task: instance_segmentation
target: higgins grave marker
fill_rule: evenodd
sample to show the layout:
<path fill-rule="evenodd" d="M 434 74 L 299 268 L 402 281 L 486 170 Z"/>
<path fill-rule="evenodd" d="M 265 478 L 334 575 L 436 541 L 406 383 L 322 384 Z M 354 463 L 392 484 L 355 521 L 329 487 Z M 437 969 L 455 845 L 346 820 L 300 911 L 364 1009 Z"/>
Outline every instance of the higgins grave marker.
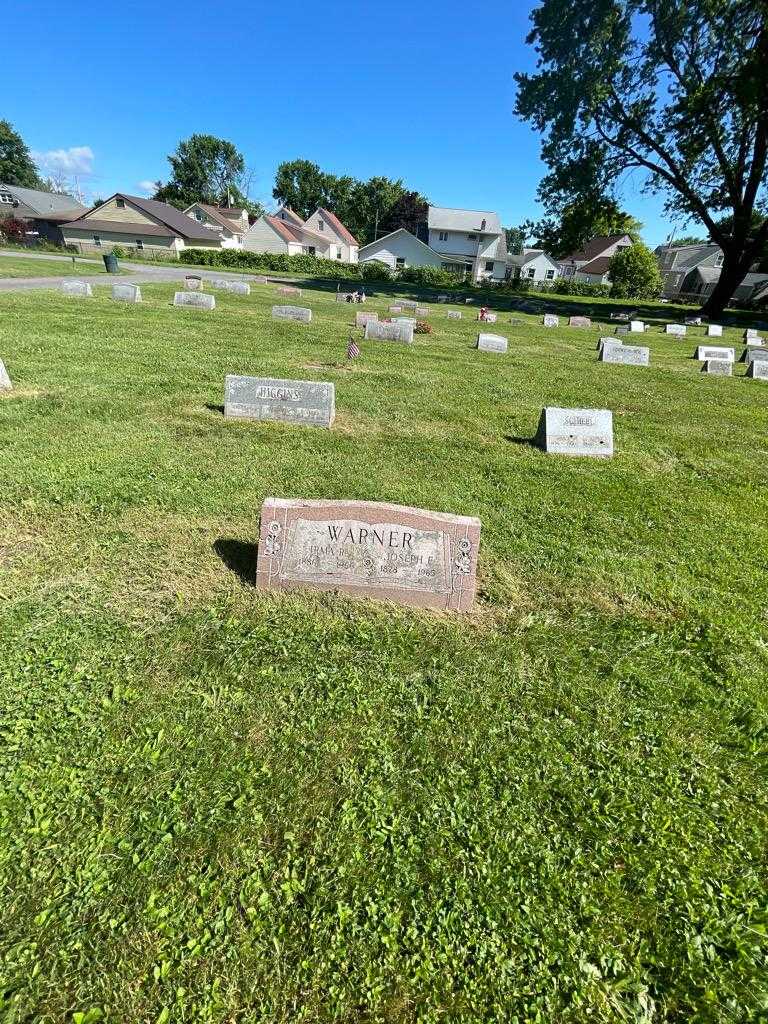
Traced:
<path fill-rule="evenodd" d="M 335 388 L 333 383 L 283 379 L 263 378 L 235 375 L 227 375 L 225 379 L 225 418 L 231 418 L 268 421 L 278 421 L 310 426 L 331 427 L 335 417 Z"/>

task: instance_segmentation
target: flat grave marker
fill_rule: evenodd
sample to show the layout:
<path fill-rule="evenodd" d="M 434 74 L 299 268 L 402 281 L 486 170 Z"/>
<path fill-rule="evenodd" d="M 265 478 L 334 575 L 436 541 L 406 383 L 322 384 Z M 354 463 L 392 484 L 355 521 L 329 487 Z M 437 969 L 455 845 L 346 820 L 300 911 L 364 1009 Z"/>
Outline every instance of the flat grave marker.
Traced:
<path fill-rule="evenodd" d="M 13 386 L 6 368 L 2 360 L 0 358 L 0 391 L 12 390 Z"/>
<path fill-rule="evenodd" d="M 735 352 L 733 348 L 717 346 L 698 346 L 694 355 L 695 359 L 701 361 L 723 359 L 733 362 L 735 357 Z"/>
<path fill-rule="evenodd" d="M 276 305 L 272 307 L 272 319 L 278 319 L 289 320 L 306 323 L 310 323 L 312 319 L 312 311 L 310 308 L 287 305 Z"/>
<path fill-rule="evenodd" d="M 704 361 L 701 371 L 711 375 L 722 375 L 731 376 L 733 372 L 733 364 L 732 360 L 721 358 L 711 358 Z"/>
<path fill-rule="evenodd" d="M 112 287 L 112 299 L 116 301 L 121 301 L 131 303 L 142 303 L 141 291 L 139 286 L 130 284 L 114 284 Z"/>
<path fill-rule="evenodd" d="M 250 296 L 251 292 L 250 285 L 244 282 L 230 282 L 227 289 L 232 293 L 246 296 Z"/>
<path fill-rule="evenodd" d="M 254 277 L 253 281 L 257 284 L 268 284 L 269 282 L 268 277 L 264 275 L 259 275 Z"/>
<path fill-rule="evenodd" d="M 559 327 L 560 323 L 560 319 L 558 315 L 550 314 L 544 314 L 542 323 L 544 327 L 550 328 L 554 328 Z"/>
<path fill-rule="evenodd" d="M 70 297 L 92 297 L 93 295 L 91 284 L 85 282 L 73 280 L 61 282 L 60 291 Z"/>
<path fill-rule="evenodd" d="M 414 324 L 410 323 L 368 321 L 365 326 L 365 339 L 370 340 L 377 340 L 394 341 L 409 344 L 413 344 Z"/>
<path fill-rule="evenodd" d="M 630 329 L 630 333 L 645 333 L 646 329 L 646 324 L 642 321 L 635 320 L 631 320 L 629 325 Z"/>
<path fill-rule="evenodd" d="M 706 333 L 707 337 L 723 337 L 723 326 L 716 324 L 708 324 L 707 326 Z"/>
<path fill-rule="evenodd" d="M 378 313 L 374 312 L 356 312 L 356 326 L 360 327 L 364 327 L 367 322 L 372 321 L 378 321 Z"/>
<path fill-rule="evenodd" d="M 582 316 L 571 316 L 569 319 L 569 326 L 583 328 L 590 328 L 592 324 L 591 318 Z"/>
<path fill-rule="evenodd" d="M 463 612 L 472 609 L 476 594 L 477 562 L 481 524 L 479 519 L 378 502 L 267 498 L 262 505 L 256 579 L 257 587 L 265 589 L 305 588 L 338 591 L 357 597 L 390 600 L 402 605 Z"/>
<path fill-rule="evenodd" d="M 213 288 L 220 290 L 229 290 L 230 286 L 230 281 L 223 279 L 213 279 L 210 283 Z"/>
<path fill-rule="evenodd" d="M 216 305 L 215 296 L 202 292 L 188 291 L 174 293 L 173 306 L 186 306 L 204 309 L 209 311 L 215 309 Z"/>
<path fill-rule="evenodd" d="M 630 329 L 628 325 L 622 325 L 616 327 L 615 332 L 617 336 L 621 335 L 625 335 L 630 333 Z"/>
<path fill-rule="evenodd" d="M 649 347 L 618 344 L 604 344 L 598 356 L 599 360 L 605 363 L 644 366 L 648 366 L 650 361 L 650 351 Z"/>
<path fill-rule="evenodd" d="M 488 333 L 479 333 L 476 346 L 479 351 L 498 353 L 506 353 L 508 350 L 508 339 L 504 337 Z"/>
<path fill-rule="evenodd" d="M 277 293 L 287 295 L 302 295 L 301 289 L 293 287 L 287 286 L 281 286 L 277 288 Z"/>
<path fill-rule="evenodd" d="M 609 410 L 549 407 L 545 407 L 541 414 L 537 434 L 537 440 L 547 453 L 561 454 L 574 456 L 611 457 L 614 452 L 612 414 Z"/>
<path fill-rule="evenodd" d="M 238 375 L 227 375 L 225 379 L 225 417 L 230 418 L 267 421 L 279 421 L 309 426 L 330 427 L 335 419 L 335 388 L 334 383 L 284 379 L 262 378 Z"/>
<path fill-rule="evenodd" d="M 418 306 L 415 309 L 415 313 L 417 317 L 428 317 L 430 314 L 429 308 Z"/>
<path fill-rule="evenodd" d="M 403 311 L 403 307 L 400 305 L 393 305 L 389 306 L 389 313 L 400 313 Z"/>
<path fill-rule="evenodd" d="M 747 367 L 746 376 L 751 378 L 764 380 L 768 381 L 768 361 L 751 361 Z"/>
<path fill-rule="evenodd" d="M 452 319 L 462 319 L 462 315 L 461 311 L 448 311 L 447 318 Z"/>
<path fill-rule="evenodd" d="M 670 335 L 681 336 L 685 336 L 687 333 L 687 329 L 686 325 L 669 323 L 665 325 L 665 333 Z"/>

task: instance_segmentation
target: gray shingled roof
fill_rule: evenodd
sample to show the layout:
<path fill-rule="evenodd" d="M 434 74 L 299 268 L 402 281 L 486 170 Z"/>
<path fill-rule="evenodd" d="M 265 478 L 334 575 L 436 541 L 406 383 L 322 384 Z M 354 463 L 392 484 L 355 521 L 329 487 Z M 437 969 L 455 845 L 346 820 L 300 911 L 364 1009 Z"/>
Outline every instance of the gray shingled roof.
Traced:
<path fill-rule="evenodd" d="M 498 216 L 495 212 L 487 211 L 477 211 L 430 206 L 428 212 L 428 225 L 431 230 L 449 230 L 469 233 L 502 234 L 503 230 Z M 481 226 L 484 219 L 486 223 L 485 228 Z"/>
<path fill-rule="evenodd" d="M 87 208 L 67 194 L 53 193 L 10 185 L 0 182 L 0 190 L 9 192 L 37 213 L 43 218 L 49 213 L 54 214 L 69 212 L 73 217 L 80 213 L 86 212 Z"/>
<path fill-rule="evenodd" d="M 169 204 L 154 200 L 134 196 L 122 193 L 117 194 L 128 200 L 144 212 L 169 227 L 177 234 L 184 238 L 194 240 L 213 241 L 220 242 L 220 234 L 205 227 L 179 210 Z"/>

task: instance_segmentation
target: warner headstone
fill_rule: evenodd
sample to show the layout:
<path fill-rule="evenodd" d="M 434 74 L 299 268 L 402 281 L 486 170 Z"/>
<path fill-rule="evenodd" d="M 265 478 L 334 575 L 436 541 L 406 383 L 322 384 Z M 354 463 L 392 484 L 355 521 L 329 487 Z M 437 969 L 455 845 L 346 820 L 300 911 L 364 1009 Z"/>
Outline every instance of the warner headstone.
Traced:
<path fill-rule="evenodd" d="M 356 326 L 360 327 L 364 327 L 367 322 L 372 321 L 378 321 L 378 313 L 374 312 L 356 312 Z"/>
<path fill-rule="evenodd" d="M 173 306 L 187 306 L 211 310 L 215 309 L 216 305 L 215 296 L 203 292 L 185 291 L 185 292 L 175 292 Z"/>
<path fill-rule="evenodd" d="M 744 351 L 740 360 L 748 365 L 754 362 L 768 362 L 768 350 L 760 347 L 747 347 Z"/>
<path fill-rule="evenodd" d="M 650 352 L 649 347 L 618 344 L 604 344 L 599 355 L 599 360 L 606 363 L 645 366 L 649 366 Z"/>
<path fill-rule="evenodd" d="M 768 381 L 768 362 L 764 361 L 751 361 L 747 367 L 746 376 L 752 378 L 764 380 Z"/>
<path fill-rule="evenodd" d="M 92 297 L 93 293 L 90 284 L 85 282 L 72 280 L 73 281 L 63 281 L 59 290 L 64 294 L 71 297 Z"/>
<path fill-rule="evenodd" d="M 721 358 L 711 358 L 704 361 L 702 368 L 702 372 L 714 375 L 724 375 L 731 376 L 733 372 L 733 361 Z"/>
<path fill-rule="evenodd" d="M 685 325 L 669 323 L 665 325 L 665 333 L 668 334 L 678 336 L 685 336 L 687 332 L 687 329 Z"/>
<path fill-rule="evenodd" d="M 479 333 L 476 348 L 481 351 L 497 353 L 506 353 L 508 349 L 508 339 L 504 337 L 488 333 Z"/>
<path fill-rule="evenodd" d="M 276 305 L 272 307 L 272 318 L 276 319 L 291 320 L 306 323 L 312 322 L 312 311 L 310 308 L 287 305 Z"/>
<path fill-rule="evenodd" d="M 735 357 L 735 353 L 733 348 L 714 346 L 698 346 L 694 355 L 695 359 L 701 361 L 723 359 L 733 362 Z"/>
<path fill-rule="evenodd" d="M 569 455 L 606 457 L 614 455 L 612 413 L 608 410 L 586 409 L 567 409 L 555 407 L 546 407 L 541 414 L 537 435 L 537 440 L 546 452 Z"/>
<path fill-rule="evenodd" d="M 560 321 L 559 316 L 552 314 L 545 314 L 543 317 L 543 326 L 551 328 L 559 327 Z"/>
<path fill-rule="evenodd" d="M 113 300 L 134 303 L 140 303 L 142 299 L 140 288 L 139 286 L 130 284 L 114 284 L 112 287 L 112 296 Z"/>
<path fill-rule="evenodd" d="M 225 379 L 225 418 L 279 421 L 311 426 L 331 427 L 335 416 L 335 388 L 333 383 L 227 375 Z"/>
<path fill-rule="evenodd" d="M 239 282 L 230 282 L 228 289 L 231 293 L 240 295 L 249 296 L 251 292 L 249 283 Z"/>
<path fill-rule="evenodd" d="M 462 315 L 461 311 L 448 311 L 447 318 L 452 319 L 462 319 Z"/>
<path fill-rule="evenodd" d="M 643 321 L 635 320 L 631 320 L 630 323 L 630 333 L 644 333 L 646 329 L 646 325 Z"/>
<path fill-rule="evenodd" d="M 370 340 L 383 340 L 400 342 L 408 344 L 413 344 L 414 324 L 412 323 L 382 322 L 370 321 L 365 325 L 365 339 Z"/>
<path fill-rule="evenodd" d="M 403 605 L 464 612 L 471 609 L 475 599 L 477 564 L 481 525 L 479 519 L 378 502 L 288 499 L 268 497 L 262 505 L 256 579 L 257 587 L 268 589 L 307 588 L 338 591 L 358 597 L 393 601 Z"/>
<path fill-rule="evenodd" d="M 569 326 L 584 328 L 588 328 L 592 326 L 592 322 L 589 317 L 577 316 L 571 316 L 569 319 Z"/>
<path fill-rule="evenodd" d="M 0 391 L 11 390 L 13 386 L 3 361 L 0 358 Z"/>
<path fill-rule="evenodd" d="M 195 291 L 202 290 L 202 279 L 198 276 L 193 275 L 185 277 L 185 289 Z"/>
<path fill-rule="evenodd" d="M 708 324 L 706 333 L 708 337 L 723 337 L 723 328 L 721 325 L 713 324 Z"/>

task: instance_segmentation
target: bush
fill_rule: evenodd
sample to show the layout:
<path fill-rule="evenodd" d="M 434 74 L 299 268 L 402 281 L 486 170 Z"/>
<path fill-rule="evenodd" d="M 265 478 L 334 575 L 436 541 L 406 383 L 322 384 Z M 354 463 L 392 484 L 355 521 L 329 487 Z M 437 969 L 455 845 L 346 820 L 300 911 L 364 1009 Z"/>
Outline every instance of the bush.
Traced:
<path fill-rule="evenodd" d="M 369 260 L 360 264 L 360 271 L 362 279 L 368 281 L 375 281 L 390 282 L 395 278 L 391 268 L 383 262 L 378 260 Z"/>
<path fill-rule="evenodd" d="M 126 255 L 124 248 L 119 245 L 114 245 L 111 251 L 114 256 L 118 258 L 124 258 Z"/>
<path fill-rule="evenodd" d="M 464 282 L 464 276 L 437 267 L 425 266 L 423 267 L 407 267 L 400 272 L 399 279 L 404 282 L 412 283 L 426 287 L 447 287 L 451 288 L 461 286 Z"/>
<path fill-rule="evenodd" d="M 25 239 L 28 226 L 25 221 L 12 216 L 0 220 L 0 233 L 11 242 L 22 243 Z"/>
<path fill-rule="evenodd" d="M 661 293 L 663 284 L 657 260 L 653 252 L 640 242 L 632 246 L 619 250 L 611 259 L 608 272 L 612 284 L 611 296 L 615 298 L 648 299 L 658 298 Z"/>
<path fill-rule="evenodd" d="M 611 292 L 611 285 L 599 283 L 597 284 L 576 281 L 571 278 L 560 278 L 555 281 L 553 285 L 549 290 L 557 294 L 574 296 L 595 297 L 608 297 Z"/>
<path fill-rule="evenodd" d="M 179 258 L 182 263 L 247 270 L 273 271 L 295 273 L 320 278 L 339 280 L 349 279 L 360 280 L 361 274 L 358 266 L 304 254 L 290 255 L 279 253 L 258 253 L 234 249 L 199 249 L 192 248 L 181 251 Z"/>
<path fill-rule="evenodd" d="M 428 322 L 422 321 L 417 321 L 414 327 L 414 334 L 431 334 L 433 330 L 432 326 Z"/>

